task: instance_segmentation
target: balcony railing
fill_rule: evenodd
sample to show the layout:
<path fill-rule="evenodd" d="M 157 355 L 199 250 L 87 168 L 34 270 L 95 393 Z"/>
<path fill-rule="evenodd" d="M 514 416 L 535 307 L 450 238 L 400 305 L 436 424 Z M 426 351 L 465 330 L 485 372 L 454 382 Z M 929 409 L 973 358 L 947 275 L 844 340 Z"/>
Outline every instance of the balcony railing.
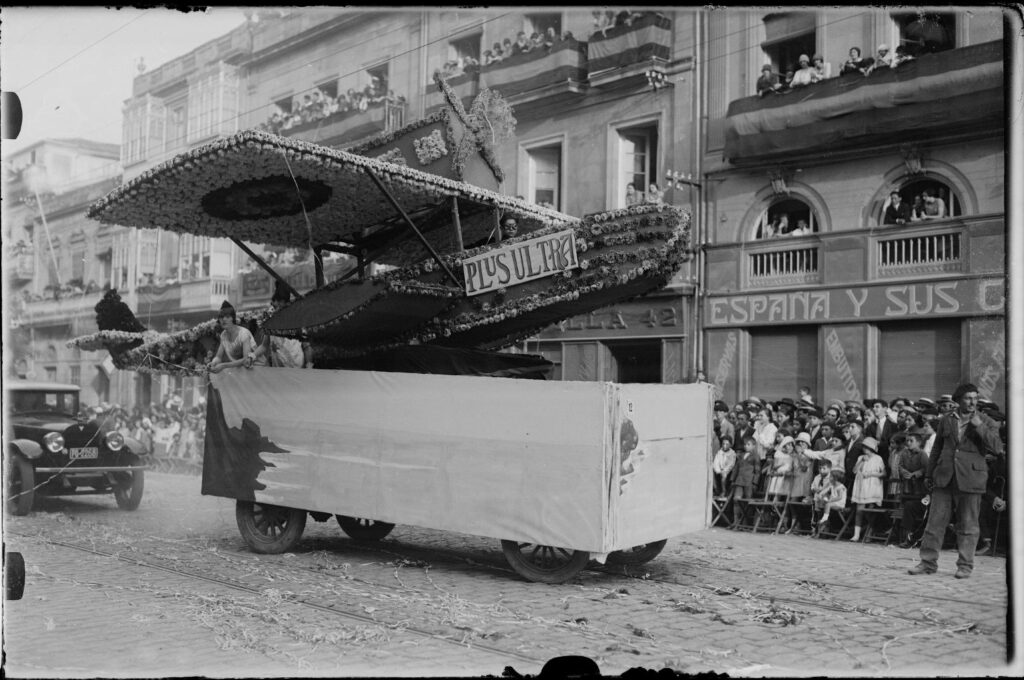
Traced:
<path fill-rule="evenodd" d="M 587 81 L 587 44 L 570 37 L 556 41 L 550 50 L 543 48 L 505 58 L 501 61 L 481 68 L 480 78 L 482 85 L 494 89 L 513 102 L 521 95 L 534 91 L 542 91 L 550 86 L 579 84 Z"/>
<path fill-rule="evenodd" d="M 597 31 L 590 36 L 588 47 L 589 65 L 591 72 L 598 73 L 607 69 L 620 68 L 655 58 L 666 60 L 670 57 L 671 31 L 672 23 L 669 17 L 651 11 L 628 26 L 621 25 L 610 28 L 604 33 Z"/>
<path fill-rule="evenodd" d="M 937 53 L 922 55 L 895 68 L 879 68 L 866 77 L 858 73 L 831 78 L 778 95 L 753 96 L 731 101 L 725 123 L 725 157 L 734 164 L 756 163 L 778 159 L 793 160 L 795 154 L 841 149 L 857 149 L 932 139 L 936 134 L 961 135 L 993 133 L 1004 128 L 1003 41 L 995 41 Z"/>
<path fill-rule="evenodd" d="M 879 277 L 895 277 L 913 275 L 959 272 L 963 269 L 962 248 L 962 234 L 958 232 L 950 232 L 881 240 L 877 241 L 878 273 Z"/>
<path fill-rule="evenodd" d="M 768 250 L 748 254 L 748 282 L 751 287 L 769 287 L 820 282 L 818 247 L 778 250 Z"/>
<path fill-rule="evenodd" d="M 322 119 L 300 124 L 278 133 L 284 136 L 327 145 L 337 145 L 353 142 L 381 132 L 387 132 L 403 127 L 405 118 L 405 103 L 395 103 L 383 101 L 369 106 L 363 111 L 354 111 L 338 112 Z"/>

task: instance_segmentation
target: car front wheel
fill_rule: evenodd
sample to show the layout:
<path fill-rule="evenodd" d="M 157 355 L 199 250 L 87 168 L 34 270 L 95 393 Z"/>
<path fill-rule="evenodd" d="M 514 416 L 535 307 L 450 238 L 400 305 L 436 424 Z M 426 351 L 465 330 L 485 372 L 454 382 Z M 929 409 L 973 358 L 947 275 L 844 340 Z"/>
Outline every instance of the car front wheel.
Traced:
<path fill-rule="evenodd" d="M 277 554 L 285 552 L 298 543 L 303 533 L 307 518 L 307 511 L 249 501 L 237 500 L 236 505 L 236 521 L 240 532 L 247 545 L 255 552 L 263 554 Z"/>
<path fill-rule="evenodd" d="M 140 505 L 144 490 L 144 471 L 139 470 L 131 472 L 125 473 L 120 473 L 117 478 L 114 487 L 114 496 L 119 508 L 129 511 L 136 510 Z"/>
<path fill-rule="evenodd" d="M 394 528 L 395 524 L 363 518 L 358 518 L 341 515 L 337 515 L 336 518 L 343 531 L 352 539 L 364 541 L 373 541 L 380 540 L 387 536 Z"/>
<path fill-rule="evenodd" d="M 27 515 L 31 510 L 34 501 L 35 493 L 34 469 L 30 463 L 20 456 L 12 455 L 9 459 L 8 467 L 6 508 L 8 513 L 19 516 Z"/>

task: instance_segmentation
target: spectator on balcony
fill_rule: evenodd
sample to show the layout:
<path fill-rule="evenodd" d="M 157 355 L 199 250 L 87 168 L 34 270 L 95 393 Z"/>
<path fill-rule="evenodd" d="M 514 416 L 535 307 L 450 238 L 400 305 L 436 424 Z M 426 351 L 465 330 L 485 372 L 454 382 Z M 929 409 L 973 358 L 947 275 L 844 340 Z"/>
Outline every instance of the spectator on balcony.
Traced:
<path fill-rule="evenodd" d="M 663 201 L 663 192 L 659 188 L 657 184 L 652 182 L 649 186 L 645 198 L 646 203 L 653 204 L 661 204 Z"/>
<path fill-rule="evenodd" d="M 502 61 L 506 55 L 500 41 L 496 41 L 493 45 L 491 51 L 492 59 L 491 63 L 496 63 Z"/>
<path fill-rule="evenodd" d="M 562 34 L 561 39 L 563 41 L 570 41 L 575 40 L 573 33 L 570 31 L 566 31 Z"/>
<path fill-rule="evenodd" d="M 890 51 L 888 45 L 883 43 L 878 46 L 874 63 L 868 73 L 877 69 L 886 68 L 892 68 L 894 65 L 894 56 Z"/>
<path fill-rule="evenodd" d="M 813 82 L 819 82 L 831 77 L 831 64 L 824 61 L 823 57 L 816 53 L 812 58 L 812 66 L 814 71 L 813 78 Z"/>
<path fill-rule="evenodd" d="M 524 31 L 518 32 L 516 42 L 512 46 L 512 52 L 513 56 L 529 52 L 533 48 Z"/>
<path fill-rule="evenodd" d="M 780 92 L 782 88 L 777 75 L 773 72 L 771 64 L 765 64 L 761 70 L 761 75 L 757 81 L 756 86 L 758 95 L 763 97 L 769 94 L 776 94 Z"/>
<path fill-rule="evenodd" d="M 601 32 L 602 37 L 606 37 L 608 29 L 612 28 L 615 24 L 615 12 L 608 10 L 604 11 L 593 11 L 593 33 Z"/>
<path fill-rule="evenodd" d="M 299 106 L 298 112 L 302 123 L 310 122 L 313 118 L 313 101 L 311 95 L 306 94 Z"/>
<path fill-rule="evenodd" d="M 530 38 L 531 46 L 531 51 L 536 51 L 541 49 L 545 47 L 545 41 L 543 36 L 537 32 L 533 32 Z"/>
<path fill-rule="evenodd" d="M 946 211 L 946 205 L 943 199 L 937 197 L 935 191 L 930 189 L 924 189 L 921 194 L 923 207 L 919 216 L 913 220 L 918 221 L 938 219 L 943 219 L 947 216 Z"/>
<path fill-rule="evenodd" d="M 902 225 L 912 220 L 912 209 L 910 205 L 902 201 L 900 193 L 896 190 L 892 190 L 884 211 L 883 224 L 893 224 Z"/>
<path fill-rule="evenodd" d="M 548 27 L 543 37 L 543 45 L 549 52 L 561 41 L 558 34 L 553 27 Z"/>
<path fill-rule="evenodd" d="M 800 236 L 810 235 L 812 232 L 808 225 L 807 220 L 802 219 L 798 219 L 796 228 L 795 228 L 787 234 L 795 237 Z"/>
<path fill-rule="evenodd" d="M 815 82 L 814 78 L 815 74 L 814 70 L 811 66 L 809 57 L 805 54 L 801 54 L 798 60 L 799 66 L 790 83 L 791 87 L 803 87 Z"/>
<path fill-rule="evenodd" d="M 501 60 L 495 57 L 493 50 L 484 50 L 482 61 L 482 65 L 484 68 Z M 497 47 L 498 45 L 496 42 L 495 44 Z"/>
<path fill-rule="evenodd" d="M 502 45 L 502 49 L 503 59 L 507 59 L 513 56 L 518 53 L 514 49 L 513 42 L 508 38 L 504 38 Z"/>
<path fill-rule="evenodd" d="M 849 59 L 843 65 L 841 69 L 840 75 L 844 75 L 854 73 L 859 73 L 866 76 L 874 63 L 874 59 L 869 57 L 865 58 L 861 58 L 861 52 L 859 47 L 851 47 L 849 51 Z"/>
<path fill-rule="evenodd" d="M 626 185 L 626 192 L 625 201 L 627 207 L 635 205 L 642 202 L 642 195 L 637 192 L 634 183 L 630 183 Z"/>
<path fill-rule="evenodd" d="M 642 18 L 644 15 L 643 13 L 631 10 L 623 10 L 618 13 L 615 18 L 615 23 L 617 26 L 622 25 L 629 27 L 638 19 Z"/>

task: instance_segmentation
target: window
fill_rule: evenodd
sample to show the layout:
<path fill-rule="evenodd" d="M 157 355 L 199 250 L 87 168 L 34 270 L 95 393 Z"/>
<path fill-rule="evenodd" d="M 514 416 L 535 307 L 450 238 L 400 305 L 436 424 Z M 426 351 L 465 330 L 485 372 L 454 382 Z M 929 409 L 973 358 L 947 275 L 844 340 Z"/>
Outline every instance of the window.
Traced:
<path fill-rule="evenodd" d="M 210 238 L 186 234 L 179 238 L 179 277 L 181 281 L 210 278 Z"/>
<path fill-rule="evenodd" d="M 45 370 L 46 380 L 49 382 L 57 382 L 57 370 L 56 366 L 47 366 L 43 369 Z"/>
<path fill-rule="evenodd" d="M 70 367 L 70 383 L 77 385 L 81 385 L 81 366 L 74 365 Z"/>
<path fill-rule="evenodd" d="M 157 268 L 159 233 L 155 230 L 140 230 L 138 235 L 139 241 L 139 250 L 138 273 L 140 279 L 137 283 L 141 285 L 147 283 L 146 276 L 153 277 L 157 272 Z"/>
<path fill-rule="evenodd" d="M 479 62 L 481 54 L 481 34 L 477 34 L 454 40 L 449 43 L 449 59 L 456 61 L 463 66 L 469 58 L 474 61 Z"/>
<path fill-rule="evenodd" d="M 48 285 L 56 287 L 61 284 L 60 277 L 61 271 L 62 249 L 60 240 L 54 237 L 52 245 L 52 253 L 50 257 L 46 258 L 48 274 Z"/>
<path fill-rule="evenodd" d="M 562 210 L 560 189 L 561 181 L 561 175 L 562 153 L 560 144 L 528 149 L 528 199 L 535 204 Z"/>
<path fill-rule="evenodd" d="M 562 17 L 561 13 L 537 13 L 535 14 L 527 14 L 525 31 L 529 37 L 532 33 L 545 34 L 549 28 L 553 28 L 556 35 L 561 36 L 562 32 Z"/>
<path fill-rule="evenodd" d="M 293 108 L 293 99 L 291 94 L 287 96 L 274 101 L 274 105 L 284 114 L 291 113 Z"/>
<path fill-rule="evenodd" d="M 961 323 L 960 319 L 936 320 L 924 322 L 894 322 L 879 325 L 879 394 L 883 398 L 904 394 L 911 394 L 932 397 L 950 390 L 949 386 L 961 383 Z"/>
<path fill-rule="evenodd" d="M 337 97 L 338 93 L 338 83 L 337 79 L 332 79 L 316 85 L 316 89 L 319 89 L 325 96 L 325 97 L 333 99 Z"/>
<path fill-rule="evenodd" d="M 949 185 L 935 178 L 915 178 L 902 184 L 898 190 L 902 201 L 911 206 L 913 220 L 919 219 L 923 216 L 939 210 L 943 217 L 956 217 L 962 215 L 962 206 L 961 201 Z M 879 217 L 879 224 L 884 224 L 885 211 L 890 204 L 891 198 L 887 196 L 883 203 Z M 924 207 L 924 193 L 937 199 L 929 209 Z"/>
<path fill-rule="evenodd" d="M 85 262 L 86 252 L 84 244 L 79 246 L 73 246 L 70 254 L 71 258 L 71 279 L 76 280 L 80 282 L 84 282 L 85 268 Z"/>
<path fill-rule="evenodd" d="M 811 58 L 816 51 L 816 14 L 808 12 L 791 12 L 766 15 L 764 19 L 766 39 L 761 45 L 764 55 L 771 62 L 776 72 L 797 71 L 799 55 L 804 54 Z"/>
<path fill-rule="evenodd" d="M 773 400 L 797 394 L 800 386 L 817 384 L 818 349 L 817 328 L 810 327 L 803 329 L 781 331 L 769 330 L 752 330 L 750 334 L 751 345 L 750 360 L 750 393 Z"/>
<path fill-rule="evenodd" d="M 801 199 L 788 197 L 783 199 L 775 200 L 760 216 L 754 228 L 753 237 L 757 239 L 772 238 L 782 236 L 804 235 L 819 232 L 819 223 L 812 208 Z"/>
<path fill-rule="evenodd" d="M 238 78 L 235 70 L 221 62 L 210 69 L 191 78 L 188 87 L 188 119 L 187 138 L 190 143 L 215 135 L 232 133 L 237 129 L 238 107 Z"/>
<path fill-rule="evenodd" d="M 124 107 L 124 126 L 122 138 L 122 160 L 125 165 L 145 161 L 150 155 L 163 152 L 165 107 L 157 98 L 146 95 L 133 100 Z"/>
<path fill-rule="evenodd" d="M 911 12 L 892 13 L 892 17 L 897 25 L 900 36 L 898 50 L 907 55 L 911 56 L 954 49 L 956 45 L 956 13 L 949 13 L 917 11 Z"/>
<path fill-rule="evenodd" d="M 187 105 L 183 102 L 170 108 L 168 117 L 166 149 L 175 149 L 186 143 L 187 121 Z"/>
<path fill-rule="evenodd" d="M 662 367 L 661 340 L 643 342 L 627 343 L 608 343 L 608 347 L 611 353 L 614 363 L 616 375 L 614 381 L 620 383 L 662 383 L 661 369 Z"/>
<path fill-rule="evenodd" d="M 386 96 L 390 87 L 389 82 L 389 73 L 388 64 L 385 63 L 377 67 L 371 68 L 366 71 L 369 80 L 368 85 L 372 94 L 371 96 L 377 98 L 382 98 Z"/>
<path fill-rule="evenodd" d="M 626 197 L 628 185 L 632 184 L 639 195 L 647 191 L 651 183 L 656 183 L 658 133 L 656 124 L 618 129 L 618 169 L 616 186 L 614 188 L 616 197 L 613 206 L 619 209 L 627 205 Z"/>

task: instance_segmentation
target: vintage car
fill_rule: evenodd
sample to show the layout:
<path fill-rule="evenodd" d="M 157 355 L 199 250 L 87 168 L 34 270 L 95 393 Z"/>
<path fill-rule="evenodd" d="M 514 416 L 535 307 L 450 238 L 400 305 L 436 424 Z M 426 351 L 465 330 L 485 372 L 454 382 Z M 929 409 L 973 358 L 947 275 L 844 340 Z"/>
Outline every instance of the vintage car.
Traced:
<path fill-rule="evenodd" d="M 112 425 L 81 409 L 78 385 L 41 382 L 5 381 L 7 416 L 4 450 L 7 512 L 17 516 L 29 513 L 37 495 L 113 494 L 119 507 L 126 510 L 136 510 L 143 496 L 145 467 L 140 460 L 141 444 L 116 432 Z"/>

